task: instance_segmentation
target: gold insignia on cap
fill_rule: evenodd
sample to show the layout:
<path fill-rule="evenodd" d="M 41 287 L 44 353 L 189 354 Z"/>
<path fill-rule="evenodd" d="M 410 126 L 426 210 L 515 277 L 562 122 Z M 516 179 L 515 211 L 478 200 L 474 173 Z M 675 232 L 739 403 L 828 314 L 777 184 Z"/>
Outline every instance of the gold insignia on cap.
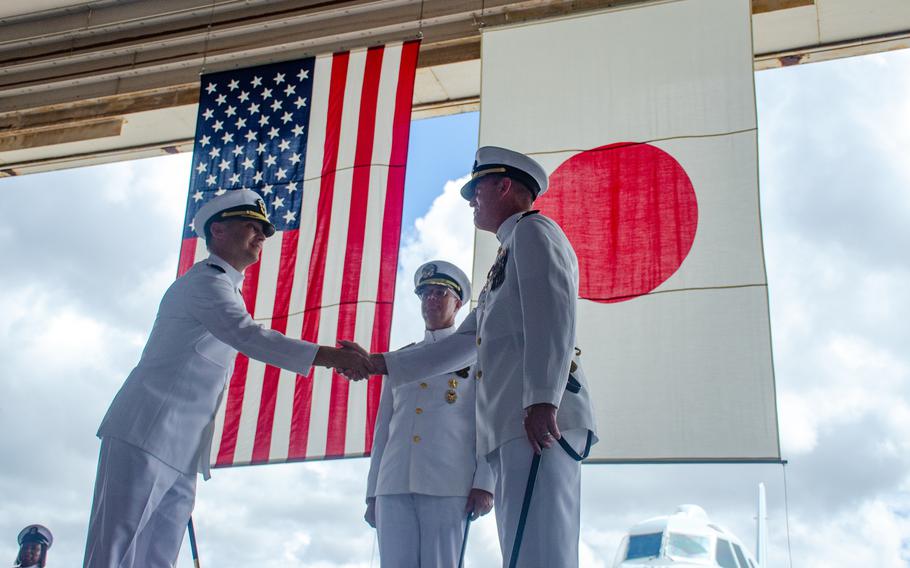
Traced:
<path fill-rule="evenodd" d="M 450 388 L 455 389 L 458 385 L 458 380 L 456 379 L 450 379 L 448 382 Z"/>
<path fill-rule="evenodd" d="M 437 267 L 435 263 L 430 263 L 421 268 L 420 277 L 419 277 L 421 281 L 431 278 L 437 273 Z"/>
<path fill-rule="evenodd" d="M 449 389 L 446 393 L 446 402 L 450 404 L 454 404 L 457 400 L 457 392 L 453 389 Z"/>

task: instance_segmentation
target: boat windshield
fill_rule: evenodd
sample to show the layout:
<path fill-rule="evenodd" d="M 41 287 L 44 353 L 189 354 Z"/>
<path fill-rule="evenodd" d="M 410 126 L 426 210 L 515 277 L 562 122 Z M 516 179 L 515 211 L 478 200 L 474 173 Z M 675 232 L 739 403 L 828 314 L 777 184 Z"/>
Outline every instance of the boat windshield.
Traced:
<path fill-rule="evenodd" d="M 706 559 L 710 560 L 711 539 L 707 536 L 683 534 L 681 533 L 669 533 L 667 541 L 666 552 L 667 557 L 675 559 Z"/>
<path fill-rule="evenodd" d="M 644 558 L 655 558 L 659 556 L 662 539 L 662 533 L 652 533 L 650 534 L 631 535 L 629 538 L 627 552 L 625 556 L 625 560 Z"/>

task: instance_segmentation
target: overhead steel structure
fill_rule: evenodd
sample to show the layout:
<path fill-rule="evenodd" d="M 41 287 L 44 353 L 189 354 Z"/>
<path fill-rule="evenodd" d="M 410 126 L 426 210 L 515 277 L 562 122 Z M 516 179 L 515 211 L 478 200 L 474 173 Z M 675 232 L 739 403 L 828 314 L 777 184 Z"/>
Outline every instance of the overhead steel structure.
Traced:
<path fill-rule="evenodd" d="M 199 74 L 419 37 L 423 37 L 413 106 L 415 118 L 477 110 L 480 92 L 480 40 L 485 27 L 667 0 L 18 0 L 7 0 L 0 5 L 0 177 L 189 150 L 194 129 Z M 762 69 L 902 48 L 910 46 L 910 3 L 906 0 L 752 0 L 755 68 Z"/>

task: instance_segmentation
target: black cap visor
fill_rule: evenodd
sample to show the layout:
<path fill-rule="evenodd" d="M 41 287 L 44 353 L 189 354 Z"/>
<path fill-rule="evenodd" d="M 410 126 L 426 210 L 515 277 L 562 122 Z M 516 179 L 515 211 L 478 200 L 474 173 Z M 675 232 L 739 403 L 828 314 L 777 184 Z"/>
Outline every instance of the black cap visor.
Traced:
<path fill-rule="evenodd" d="M 517 180 L 527 187 L 535 200 L 540 192 L 540 188 L 534 177 L 524 171 L 508 165 L 502 164 L 485 164 L 477 166 L 472 174 L 472 178 L 461 188 L 460 192 L 463 198 L 470 201 L 474 196 L 476 189 L 476 183 L 482 178 L 488 175 L 497 174 Z"/>
<path fill-rule="evenodd" d="M 270 237 L 274 235 L 276 231 L 275 227 L 263 213 L 257 208 L 251 205 L 242 205 L 240 206 L 231 208 L 221 212 L 213 216 L 206 225 L 205 230 L 206 235 L 210 234 L 209 228 L 211 223 L 219 221 L 224 221 L 242 219 L 251 219 L 259 221 L 263 226 L 263 231 L 266 237 Z"/>
<path fill-rule="evenodd" d="M 422 280 L 415 288 L 415 293 L 419 295 L 422 288 L 428 285 L 436 285 L 448 287 L 455 292 L 458 298 L 462 301 L 464 301 L 462 289 L 460 285 L 455 280 L 448 276 L 443 274 L 437 273 L 433 277 Z"/>

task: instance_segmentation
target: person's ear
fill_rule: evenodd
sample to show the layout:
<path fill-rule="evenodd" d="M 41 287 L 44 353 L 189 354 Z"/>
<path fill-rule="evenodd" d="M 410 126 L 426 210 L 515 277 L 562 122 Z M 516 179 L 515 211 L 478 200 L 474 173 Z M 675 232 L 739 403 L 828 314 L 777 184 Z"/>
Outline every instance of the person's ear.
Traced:
<path fill-rule="evenodd" d="M 219 221 L 214 221 L 209 226 L 209 232 L 212 236 L 213 239 L 220 237 L 224 232 L 225 228 L 223 223 Z"/>
<path fill-rule="evenodd" d="M 513 179 L 503 176 L 499 180 L 498 185 L 498 189 L 501 196 L 504 196 L 510 192 L 514 188 Z"/>

